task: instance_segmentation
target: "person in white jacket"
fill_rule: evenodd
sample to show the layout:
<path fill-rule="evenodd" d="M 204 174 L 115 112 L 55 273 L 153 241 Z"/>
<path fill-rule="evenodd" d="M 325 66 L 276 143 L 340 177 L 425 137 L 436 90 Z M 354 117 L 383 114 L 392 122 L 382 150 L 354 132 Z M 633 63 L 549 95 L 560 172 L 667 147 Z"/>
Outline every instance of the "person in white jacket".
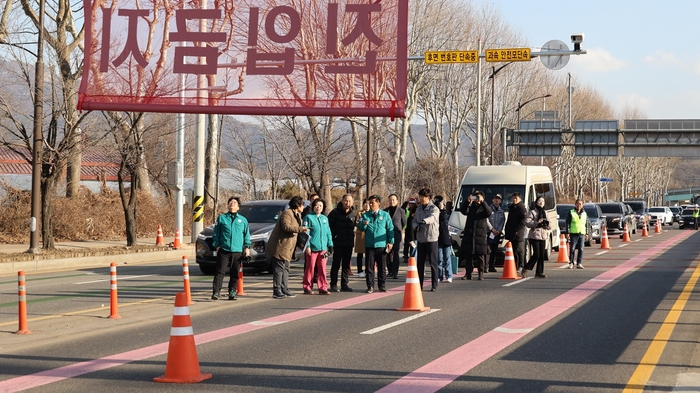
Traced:
<path fill-rule="evenodd" d="M 438 249 L 439 227 L 439 217 L 440 211 L 431 201 L 432 195 L 429 189 L 424 188 L 419 191 L 418 204 L 412 225 L 415 231 L 415 238 L 418 243 L 417 252 L 417 267 L 421 289 L 423 287 L 426 257 L 428 259 L 431 269 L 431 292 L 436 292 L 438 287 Z"/>

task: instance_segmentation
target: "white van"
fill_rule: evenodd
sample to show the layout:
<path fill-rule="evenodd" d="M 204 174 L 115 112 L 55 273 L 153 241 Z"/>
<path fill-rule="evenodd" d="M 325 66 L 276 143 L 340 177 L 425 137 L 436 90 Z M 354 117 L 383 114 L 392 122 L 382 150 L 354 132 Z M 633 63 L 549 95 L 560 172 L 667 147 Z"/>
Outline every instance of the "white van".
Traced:
<path fill-rule="evenodd" d="M 537 197 L 543 196 L 545 200 L 545 207 L 552 229 L 546 245 L 546 254 L 545 259 L 549 259 L 553 247 L 558 251 L 560 234 L 557 221 L 555 190 L 550 169 L 544 166 L 524 166 L 518 161 L 507 161 L 503 165 L 493 166 L 473 166 L 468 168 L 463 178 L 453 210 L 449 219 L 449 227 L 454 247 L 458 247 L 461 242 L 461 236 L 465 223 L 466 217 L 460 213 L 463 199 L 479 189 L 484 193 L 486 202 L 490 205 L 494 195 L 500 194 L 504 197 L 501 206 L 506 210 L 506 217 L 511 201 L 511 196 L 515 191 L 520 193 L 525 207 L 529 210 Z M 502 239 L 499 251 L 504 252 L 506 241 Z"/>

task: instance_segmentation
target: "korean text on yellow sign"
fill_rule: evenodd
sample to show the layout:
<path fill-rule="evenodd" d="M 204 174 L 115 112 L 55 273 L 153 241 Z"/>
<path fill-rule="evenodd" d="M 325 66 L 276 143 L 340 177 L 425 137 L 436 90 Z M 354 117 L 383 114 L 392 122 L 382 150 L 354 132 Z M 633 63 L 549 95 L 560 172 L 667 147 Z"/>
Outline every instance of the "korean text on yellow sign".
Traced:
<path fill-rule="evenodd" d="M 510 49 L 487 49 L 485 52 L 485 60 L 488 62 L 499 62 L 522 61 L 530 61 L 531 57 L 530 48 L 514 48 Z"/>
<path fill-rule="evenodd" d="M 425 54 L 425 63 L 428 64 L 453 63 L 478 63 L 478 51 L 427 51 Z"/>

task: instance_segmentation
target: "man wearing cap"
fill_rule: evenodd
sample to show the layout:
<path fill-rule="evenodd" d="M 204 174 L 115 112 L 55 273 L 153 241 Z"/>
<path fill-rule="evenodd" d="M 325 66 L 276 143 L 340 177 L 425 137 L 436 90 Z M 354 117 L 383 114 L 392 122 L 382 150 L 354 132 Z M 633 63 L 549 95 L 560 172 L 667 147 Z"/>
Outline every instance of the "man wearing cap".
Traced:
<path fill-rule="evenodd" d="M 488 272 L 497 272 L 495 266 L 496 254 L 501 240 L 506 219 L 504 209 L 500 207 L 502 200 L 501 194 L 496 194 L 492 199 L 492 203 L 491 208 L 492 212 L 487 221 L 489 232 L 488 240 L 490 252 L 488 267 Z"/>

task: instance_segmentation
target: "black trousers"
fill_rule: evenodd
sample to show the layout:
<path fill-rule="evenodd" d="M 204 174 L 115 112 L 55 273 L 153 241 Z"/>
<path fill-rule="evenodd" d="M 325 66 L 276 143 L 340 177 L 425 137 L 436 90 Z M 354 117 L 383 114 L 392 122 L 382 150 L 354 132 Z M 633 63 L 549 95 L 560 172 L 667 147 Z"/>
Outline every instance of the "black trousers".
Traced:
<path fill-rule="evenodd" d="M 489 255 L 488 268 L 491 270 L 495 269 L 495 265 L 496 257 L 498 252 L 499 242 L 490 242 L 488 243 L 490 251 Z"/>
<path fill-rule="evenodd" d="M 477 267 L 480 275 L 484 272 L 485 268 L 485 255 L 481 254 L 466 254 L 465 258 L 466 262 L 466 276 L 471 277 L 474 267 Z"/>
<path fill-rule="evenodd" d="M 225 274 L 228 267 L 231 266 L 230 271 L 230 275 L 228 287 L 229 292 L 237 290 L 238 274 L 240 266 L 240 259 L 243 253 L 239 252 L 229 252 L 220 249 L 217 253 L 217 263 L 216 272 L 213 281 L 213 293 L 219 293 L 222 287 Z"/>
<path fill-rule="evenodd" d="M 532 270 L 536 263 L 536 275 L 541 275 L 544 271 L 544 260 L 546 241 L 544 240 L 536 240 L 530 239 L 529 242 L 532 247 L 533 253 L 525 269 Z"/>
<path fill-rule="evenodd" d="M 418 242 L 417 249 L 417 267 L 421 289 L 423 287 L 425 268 L 426 257 L 430 263 L 431 273 L 431 288 L 438 288 L 438 242 Z"/>
<path fill-rule="evenodd" d="M 402 232 L 398 232 L 394 231 L 394 241 L 393 245 L 392 250 L 387 256 L 387 263 L 389 275 L 397 275 L 399 271 L 400 265 L 400 257 L 399 259 L 400 251 L 400 246 L 402 239 Z"/>
<path fill-rule="evenodd" d="M 386 253 L 384 252 L 385 248 L 366 248 L 365 253 L 366 258 L 365 273 L 367 288 L 374 288 L 374 278 L 375 266 L 376 264 L 377 278 L 379 290 L 385 288 L 386 276 Z"/>
<path fill-rule="evenodd" d="M 350 272 L 353 247 L 334 247 L 333 257 L 330 275 L 331 278 L 330 283 L 330 287 L 337 287 L 338 279 L 338 271 L 342 265 L 341 280 L 341 287 L 343 288 L 348 287 L 349 279 L 348 277 Z"/>
<path fill-rule="evenodd" d="M 511 245 L 513 249 L 514 258 L 516 269 L 524 268 L 525 264 L 525 244 L 524 240 L 511 240 Z"/>

